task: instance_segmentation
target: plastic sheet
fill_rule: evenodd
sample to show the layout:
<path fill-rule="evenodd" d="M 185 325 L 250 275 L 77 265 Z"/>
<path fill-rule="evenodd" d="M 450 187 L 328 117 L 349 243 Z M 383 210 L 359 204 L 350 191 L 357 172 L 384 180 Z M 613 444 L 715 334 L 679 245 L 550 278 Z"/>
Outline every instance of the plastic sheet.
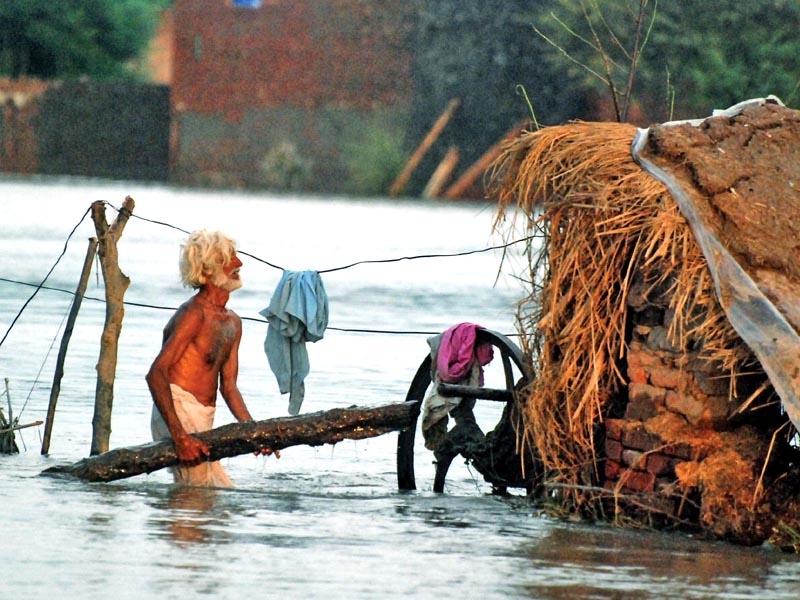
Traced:
<path fill-rule="evenodd" d="M 635 137 L 632 146 L 632 157 L 645 171 L 665 185 L 687 221 L 706 259 L 713 278 L 718 299 L 732 326 L 756 355 L 780 398 L 785 411 L 796 428 L 800 431 L 800 336 L 786 317 L 723 245 L 706 222 L 688 194 L 670 173 L 654 164 L 641 154 L 649 138 L 649 129 L 640 129 Z M 769 101 L 781 102 L 773 97 L 742 102 L 724 111 L 715 111 L 713 116 L 733 116 L 752 103 Z M 798 311 L 797 297 L 787 297 L 785 290 L 771 289 L 770 296 L 780 298 L 781 305 L 793 311 Z M 679 122 L 695 125 L 704 122 L 700 120 Z"/>

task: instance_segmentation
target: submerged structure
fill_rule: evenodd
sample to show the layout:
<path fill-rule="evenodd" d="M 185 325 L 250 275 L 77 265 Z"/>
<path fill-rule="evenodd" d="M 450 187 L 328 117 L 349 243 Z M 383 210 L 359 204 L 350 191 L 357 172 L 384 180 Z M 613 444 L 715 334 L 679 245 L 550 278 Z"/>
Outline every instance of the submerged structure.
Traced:
<path fill-rule="evenodd" d="M 800 113 L 771 98 L 749 101 L 704 120 L 658 125 L 643 131 L 627 124 L 578 122 L 527 133 L 510 143 L 497 163 L 494 179 L 500 201 L 496 227 L 508 237 L 532 236 L 524 274 L 531 293 L 519 304 L 518 321 L 526 358 L 533 366 L 533 382 L 524 390 L 522 442 L 542 464 L 541 494 L 563 510 L 622 523 L 688 527 L 720 539 L 746 544 L 770 543 L 796 551 L 800 546 L 800 457 L 798 453 L 800 324 Z"/>

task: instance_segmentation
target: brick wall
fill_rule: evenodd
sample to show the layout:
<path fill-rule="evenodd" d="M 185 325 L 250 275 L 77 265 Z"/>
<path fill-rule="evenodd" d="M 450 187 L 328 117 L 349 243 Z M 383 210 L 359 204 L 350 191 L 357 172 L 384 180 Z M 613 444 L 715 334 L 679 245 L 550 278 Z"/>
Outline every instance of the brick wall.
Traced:
<path fill-rule="evenodd" d="M 629 296 L 631 330 L 627 353 L 628 398 L 620 418 L 605 420 L 603 487 L 614 493 L 636 497 L 635 507 L 685 522 L 699 522 L 728 534 L 731 521 L 741 522 L 752 510 L 749 504 L 735 505 L 733 498 L 740 494 L 749 499 L 756 497 L 755 484 L 766 459 L 763 448 L 769 445 L 771 431 L 782 418 L 776 405 L 762 409 L 755 414 L 739 415 L 737 411 L 764 381 L 764 373 L 732 379 L 721 364 L 701 358 L 698 349 L 674 346 L 668 335 L 672 314 L 667 307 L 668 298 L 645 299 L 641 284 L 635 284 Z M 738 470 L 737 480 L 712 465 L 721 461 Z M 704 482 L 690 476 L 699 472 L 709 457 Z M 773 425 L 759 431 L 759 419 Z M 732 519 L 727 511 L 740 515 Z"/>
<path fill-rule="evenodd" d="M 174 7 L 175 43 L 172 100 L 173 117 L 172 154 L 174 179 L 181 182 L 229 185 L 258 185 L 264 160 L 285 148 L 296 161 L 305 162 L 310 172 L 305 188 L 335 191 L 345 175 L 343 160 L 346 142 L 358 142 L 358 134 L 374 122 L 397 123 L 406 118 L 411 88 L 406 34 L 411 13 L 407 3 L 392 1 L 340 0 L 263 0 L 258 8 L 233 7 L 229 0 L 176 0 Z"/>

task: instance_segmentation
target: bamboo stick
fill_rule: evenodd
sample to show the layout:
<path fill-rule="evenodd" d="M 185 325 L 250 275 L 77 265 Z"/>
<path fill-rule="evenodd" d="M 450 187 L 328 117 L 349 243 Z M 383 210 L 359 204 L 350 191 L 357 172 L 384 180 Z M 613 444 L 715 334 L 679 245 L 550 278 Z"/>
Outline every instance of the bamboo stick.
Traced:
<path fill-rule="evenodd" d="M 60 389 L 60 385 L 64 372 L 63 368 L 67 350 L 79 309 L 85 292 L 93 261 L 96 253 L 98 242 L 96 238 L 90 238 L 82 271 L 62 338 L 53 379 L 53 384 L 51 388 L 48 408 L 45 425 L 45 430 L 41 450 L 42 455 L 48 454 L 50 444 L 53 422 Z"/>

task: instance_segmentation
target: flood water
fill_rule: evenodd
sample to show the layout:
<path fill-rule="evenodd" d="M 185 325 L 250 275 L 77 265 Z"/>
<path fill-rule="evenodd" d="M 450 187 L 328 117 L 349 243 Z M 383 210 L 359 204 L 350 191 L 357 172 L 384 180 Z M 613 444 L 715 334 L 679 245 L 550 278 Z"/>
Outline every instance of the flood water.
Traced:
<path fill-rule="evenodd" d="M 18 455 L 0 456 L 0 504 L 2 511 L 0 594 L 3 598 L 365 598 L 796 598 L 800 587 L 800 559 L 791 555 L 693 539 L 689 536 L 556 521 L 540 514 L 519 495 L 501 499 L 462 461 L 453 461 L 444 494 L 433 494 L 433 456 L 419 443 L 415 454 L 418 491 L 398 492 L 395 467 L 396 433 L 332 446 L 287 448 L 280 459 L 244 455 L 223 461 L 237 488 L 229 491 L 174 487 L 167 472 L 158 472 L 104 485 L 39 476 L 49 466 L 77 461 L 89 454 L 98 351 L 104 316 L 103 303 L 85 299 L 69 347 L 48 457 L 40 454 L 43 426 L 17 432 Z M 94 225 L 84 214 L 95 199 L 118 206 L 130 194 L 137 205 L 119 244 L 120 266 L 132 283 L 125 297 L 127 305 L 119 346 L 111 448 L 149 442 L 150 397 L 143 377 L 160 346 L 161 330 L 174 309 L 191 294 L 177 280 L 178 247 L 185 234 L 171 227 L 221 229 L 237 240 L 239 249 L 287 270 L 324 270 L 364 261 L 467 252 L 502 243 L 491 231 L 491 206 L 402 200 L 301 197 L 183 190 L 121 182 L 0 179 L 0 336 L 36 289 L 16 282 L 40 283 L 59 257 L 72 229 L 80 222 L 46 286 L 74 292 Z M 455 257 L 423 258 L 356 266 L 322 275 L 330 303 L 330 328 L 322 340 L 308 346 L 311 365 L 302 412 L 402 401 L 416 370 L 428 351 L 426 336 L 467 320 L 509 335 L 514 332 L 514 304 L 524 293 L 498 250 Z M 42 289 L 28 304 L 0 348 L 0 392 L 7 377 L 12 409 L 22 424 L 45 419 L 62 329 L 73 297 L 62 291 Z M 280 395 L 262 348 L 267 326 L 257 313 L 267 305 L 282 271 L 242 255 L 244 288 L 232 295 L 229 306 L 245 319 L 238 384 L 255 419 L 285 416 L 289 397 Z M 485 429 L 495 426 L 498 407 L 479 404 L 478 416 Z M 104 289 L 94 270 L 86 296 L 102 299 Z M 487 385 L 502 386 L 502 374 L 489 365 Z M 216 425 L 233 421 L 220 401 Z M 519 266 L 515 247 L 506 259 Z M 8 416 L 6 395 L 0 404 Z"/>

